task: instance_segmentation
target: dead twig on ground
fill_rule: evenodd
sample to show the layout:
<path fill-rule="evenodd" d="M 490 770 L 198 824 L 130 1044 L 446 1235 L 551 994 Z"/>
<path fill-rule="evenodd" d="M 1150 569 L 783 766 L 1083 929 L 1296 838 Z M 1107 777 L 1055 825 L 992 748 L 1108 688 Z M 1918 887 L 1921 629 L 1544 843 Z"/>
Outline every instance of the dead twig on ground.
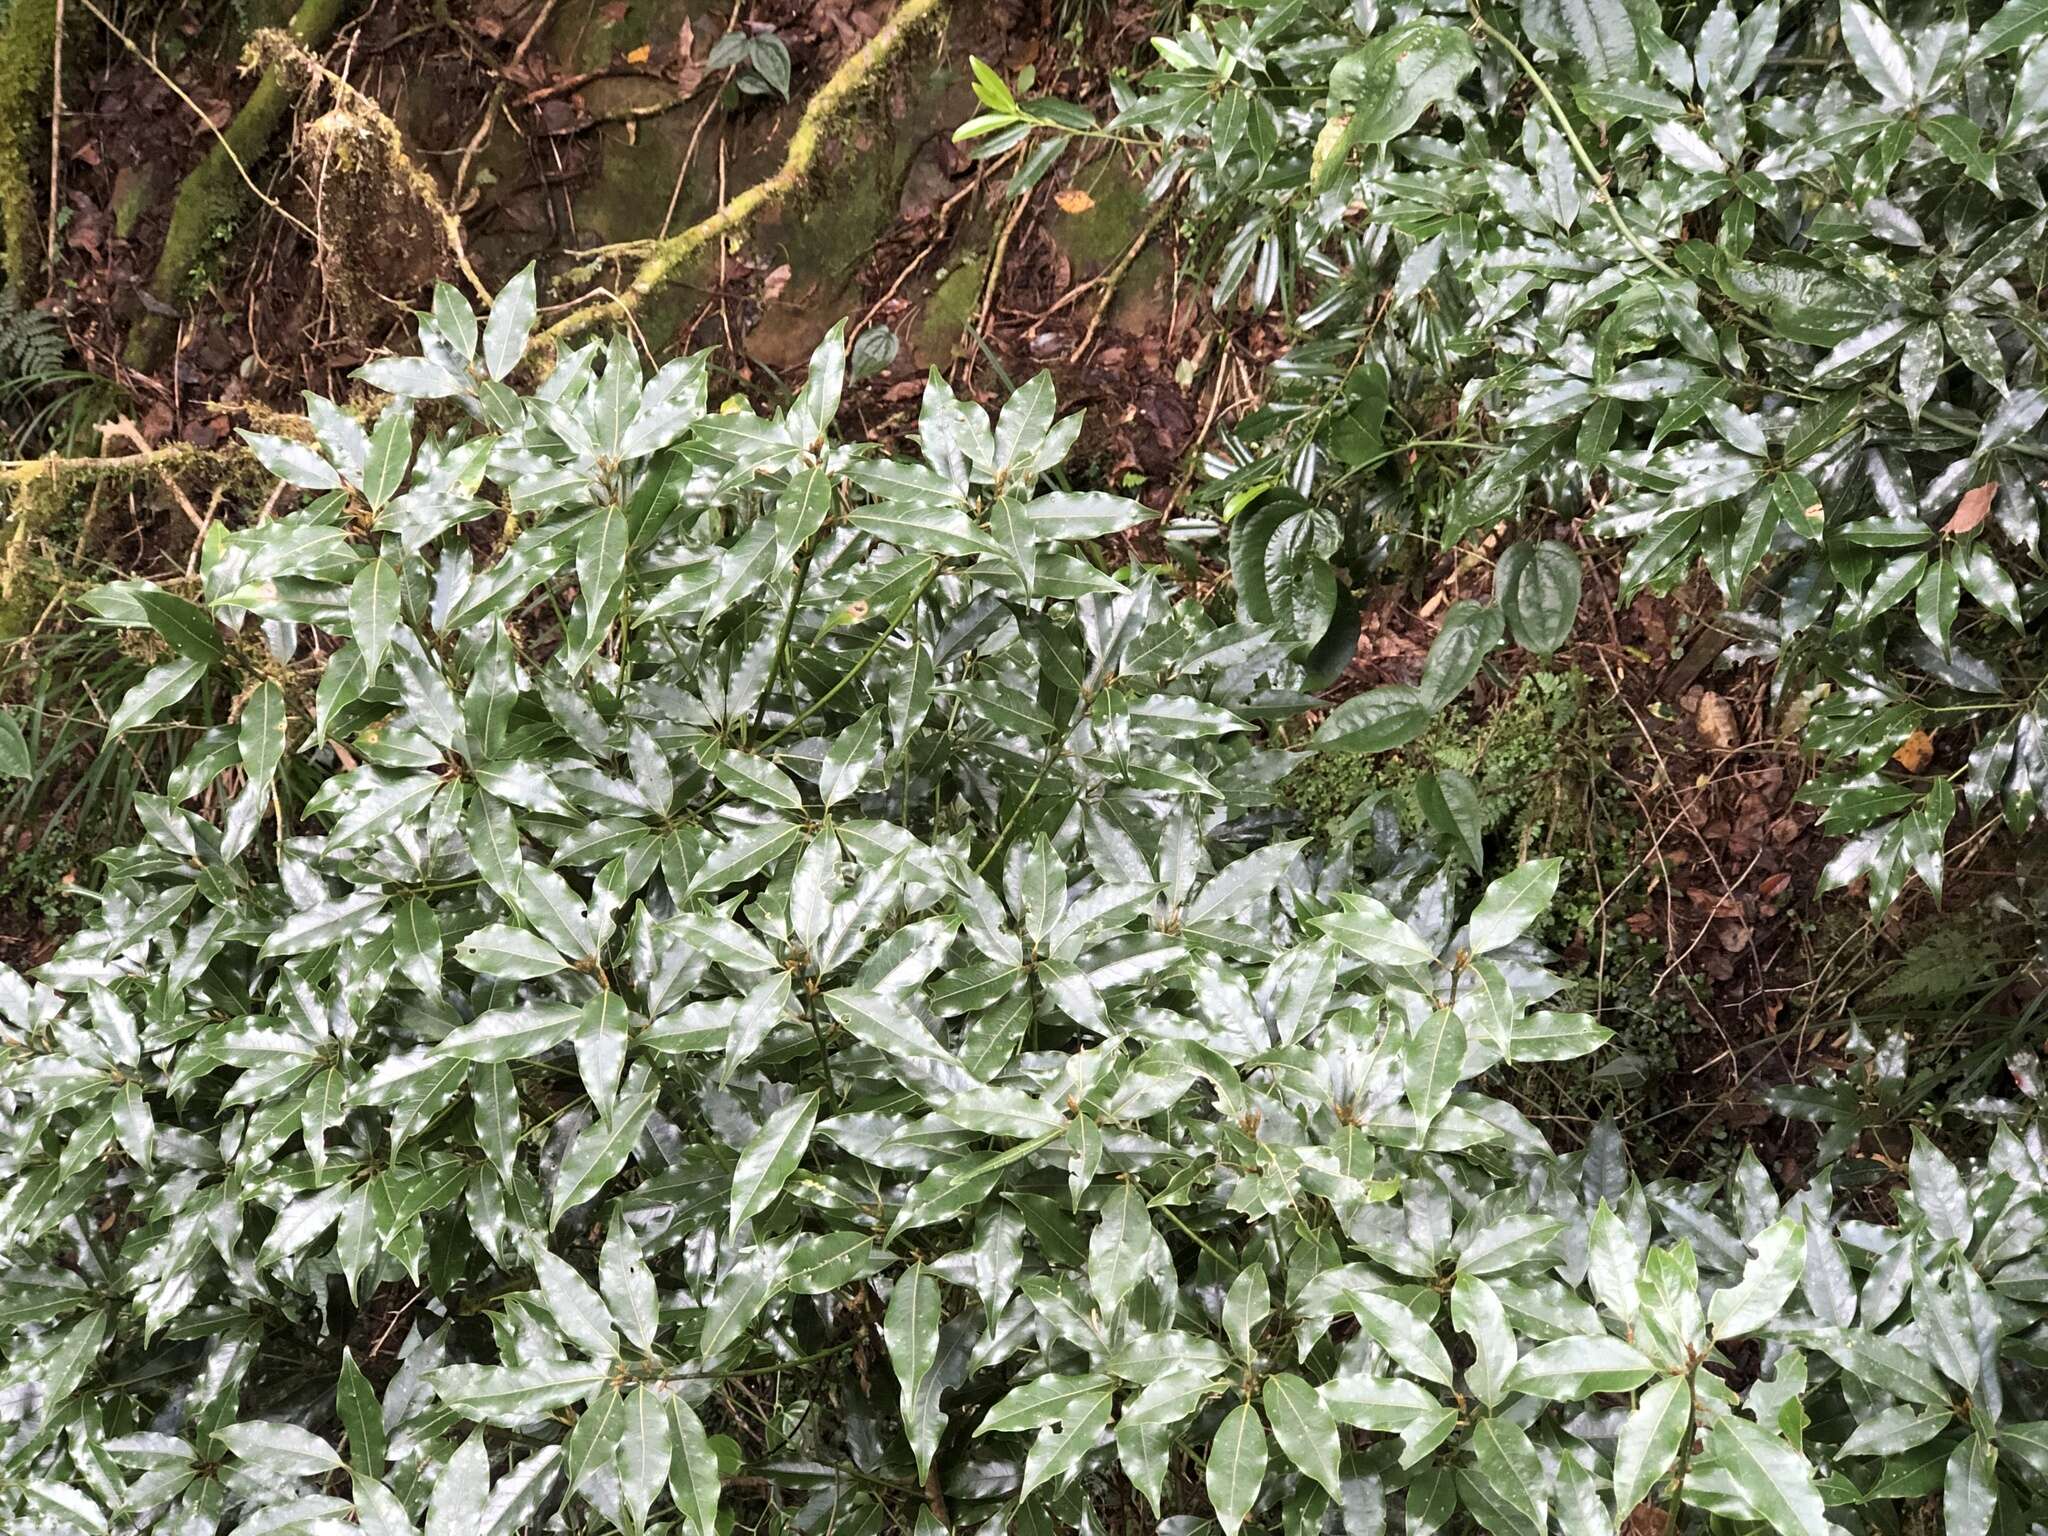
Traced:
<path fill-rule="evenodd" d="M 1124 278 L 1158 229 L 1172 215 L 1178 196 L 1170 193 L 1161 199 L 1129 247 L 1112 267 L 1095 280 L 1103 290 L 1089 323 L 1071 356 L 1071 361 L 1078 363 L 1089 350 L 1106 319 Z"/>

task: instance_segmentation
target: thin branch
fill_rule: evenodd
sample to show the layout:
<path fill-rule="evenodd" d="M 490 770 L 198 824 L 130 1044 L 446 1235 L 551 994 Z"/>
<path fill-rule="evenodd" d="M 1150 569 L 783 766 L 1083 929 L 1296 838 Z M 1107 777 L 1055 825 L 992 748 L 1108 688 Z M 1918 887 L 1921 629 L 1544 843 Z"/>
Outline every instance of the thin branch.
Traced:
<path fill-rule="evenodd" d="M 1593 183 L 1595 199 L 1604 209 L 1615 228 L 1638 253 L 1657 270 L 1677 282 L 1690 284 L 1690 280 L 1643 242 L 1622 218 L 1606 183 L 1582 141 L 1570 123 L 1559 101 L 1534 65 L 1509 38 L 1485 19 L 1479 9 L 1478 0 L 1468 0 L 1474 21 L 1479 30 L 1507 52 L 1538 91 L 1557 126 L 1567 140 L 1580 164 Z"/>
<path fill-rule="evenodd" d="M 65 0 L 55 0 L 52 72 L 52 98 L 50 136 L 49 208 L 46 236 L 46 284 L 51 293 L 55 290 L 61 159 L 61 128 L 64 105 L 62 80 L 66 13 Z"/>
<path fill-rule="evenodd" d="M 207 127 L 252 194 L 269 209 L 318 244 L 319 237 L 314 230 L 268 195 L 256 184 L 246 166 L 224 133 L 176 82 L 91 0 L 80 1 L 121 44 L 142 63 Z"/>

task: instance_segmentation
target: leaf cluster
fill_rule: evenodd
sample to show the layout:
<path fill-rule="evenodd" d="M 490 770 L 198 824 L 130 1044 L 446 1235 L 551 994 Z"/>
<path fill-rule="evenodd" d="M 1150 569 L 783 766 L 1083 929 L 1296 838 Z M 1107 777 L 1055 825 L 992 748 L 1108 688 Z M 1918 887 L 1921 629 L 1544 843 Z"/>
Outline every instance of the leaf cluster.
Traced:
<path fill-rule="evenodd" d="M 194 597 L 131 582 L 98 594 L 105 621 L 152 631 L 171 655 L 120 704 L 124 727 L 175 716 L 194 677 L 235 681 L 239 718 L 203 729 L 162 794 L 137 798 L 143 840 L 111 858 L 96 917 L 32 978 L 0 970 L 0 1519 L 8 1529 L 477 1536 L 524 1531 L 1096 1530 L 1120 1504 L 1297 1532 L 1368 1527 L 1614 1530 L 1640 1501 L 1805 1536 L 1940 1489 L 1963 1536 L 2041 1514 L 2048 1436 L 2038 1417 L 2048 1156 L 2023 1116 L 1968 1170 L 1919 1147 L 1895 1226 L 1838 1211 L 1824 1181 L 1783 1202 L 1752 1158 L 1726 1188 L 1633 1180 L 1610 1131 L 1562 1157 L 1485 1080 L 1602 1045 L 1528 938 L 1557 886 L 1554 860 L 1510 870 L 1461 909 L 1449 874 L 1418 850 L 1329 848 L 1289 835 L 1268 728 L 1308 703 L 1285 637 L 1177 602 L 1143 571 L 1103 571 L 1088 542 L 1145 516 L 1135 502 L 1040 487 L 1075 438 L 1041 376 L 992 416 L 931 381 L 913 461 L 832 437 L 847 348 L 835 332 L 786 410 L 709 409 L 701 357 L 646 372 L 626 342 L 571 351 L 531 394 L 506 383 L 534 308 L 524 279 L 481 322 L 451 288 L 421 322 L 421 351 L 364 370 L 390 397 L 368 426 L 315 398 L 304 436 L 253 439 L 297 504 L 207 540 Z"/>
<path fill-rule="evenodd" d="M 1244 556 L 1280 548 L 1293 574 L 1271 616 L 1311 656 L 1347 651 L 1361 579 L 1397 538 L 1455 545 L 1483 531 L 1567 515 L 1624 544 L 1623 593 L 1670 586 L 1702 565 L 1727 598 L 1741 656 L 1777 657 L 1782 695 L 1808 697 L 1804 741 L 1826 764 L 1808 791 L 1824 830 L 1848 839 L 1826 875 L 1835 885 L 1866 877 L 1871 906 L 1884 910 L 1914 873 L 1939 895 L 1946 837 L 1960 807 L 2028 829 L 2048 788 L 2040 646 L 2043 429 L 2044 141 L 2048 141 L 2048 13 L 2034 0 L 1997 6 L 1872 5 L 1659 7 L 1644 0 L 1548 0 L 1395 13 L 1383 6 L 1310 1 L 1219 9 L 1154 42 L 1160 59 L 1101 132 L 1158 148 L 1155 189 L 1184 184 L 1218 299 L 1285 309 L 1295 345 L 1268 373 L 1267 398 L 1215 455 L 1239 588 L 1253 605 L 1277 584 Z M 1234 526 L 1277 487 L 1311 504 L 1275 543 Z M 1900 771 L 1891 754 L 1922 730 L 1943 743 L 1939 766 Z M 1027 102 L 1012 125 L 1062 131 L 1061 115 Z"/>

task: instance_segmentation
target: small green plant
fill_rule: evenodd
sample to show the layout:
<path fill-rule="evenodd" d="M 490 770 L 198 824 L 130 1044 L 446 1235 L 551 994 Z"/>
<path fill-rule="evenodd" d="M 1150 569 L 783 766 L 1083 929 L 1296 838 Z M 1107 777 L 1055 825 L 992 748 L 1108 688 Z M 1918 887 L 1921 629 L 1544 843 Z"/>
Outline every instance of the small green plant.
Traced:
<path fill-rule="evenodd" d="M 45 308 L 23 304 L 13 286 L 0 282 L 0 430 L 10 456 L 23 457 L 47 451 L 68 452 L 119 393 L 104 380 L 72 364 L 68 339 L 57 316 Z"/>
<path fill-rule="evenodd" d="M 774 96 L 787 101 L 791 83 L 791 62 L 787 47 L 774 29 L 725 32 L 714 44 L 706 60 L 706 68 L 732 71 L 736 89 L 744 96 Z"/>

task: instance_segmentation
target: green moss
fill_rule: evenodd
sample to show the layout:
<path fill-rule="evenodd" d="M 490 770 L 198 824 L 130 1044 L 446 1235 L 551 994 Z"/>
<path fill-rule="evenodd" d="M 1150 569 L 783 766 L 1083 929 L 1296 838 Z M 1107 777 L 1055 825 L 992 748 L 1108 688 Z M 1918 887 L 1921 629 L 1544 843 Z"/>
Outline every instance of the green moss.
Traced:
<path fill-rule="evenodd" d="M 1110 153 L 1082 170 L 1074 179 L 1073 187 L 1090 197 L 1093 205 L 1078 213 L 1054 214 L 1050 228 L 1053 237 L 1073 262 L 1077 280 L 1092 277 L 1116 263 L 1137 238 L 1151 212 L 1142 179 L 1126 168 L 1119 157 Z"/>
<path fill-rule="evenodd" d="M 1640 906 L 1639 824 L 1628 789 L 1607 761 L 1622 724 L 1593 694 L 1583 673 L 1531 673 L 1482 720 L 1455 705 L 1409 746 L 1386 754 L 1316 754 L 1306 757 L 1283 786 L 1283 798 L 1325 836 L 1337 831 L 1369 796 L 1396 811 L 1408 836 L 1432 837 L 1415 798 L 1416 782 L 1426 773 L 1453 770 L 1470 778 L 1478 794 L 1489 875 L 1527 859 L 1554 855 L 1563 861 L 1559 890 L 1537 939 L 1564 957 L 1558 970 L 1574 979 L 1573 993 L 1558 1006 L 1587 1010 L 1615 1034 L 1612 1044 L 1589 1060 L 1516 1069 L 1500 1087 L 1539 1122 L 1548 1122 L 1565 1145 L 1603 1114 L 1628 1125 L 1651 1123 L 1674 1102 L 1686 1038 L 1703 1027 L 1686 993 L 1705 1003 L 1701 978 L 1670 972 L 1662 943 L 1630 931 L 1625 918 Z M 1625 885 L 1638 899 L 1609 898 Z"/>
<path fill-rule="evenodd" d="M 50 550 L 70 544 L 83 525 L 88 496 L 84 476 L 35 475 L 9 487 L 4 522 L 0 522 L 0 643 L 28 634 L 63 585 L 60 563 L 51 556 Z"/>
<path fill-rule="evenodd" d="M 151 286 L 158 299 L 183 304 L 203 288 L 207 260 L 226 249 L 252 199 L 236 160 L 246 169 L 263 157 L 297 97 L 297 87 L 277 68 L 266 69 L 250 97 L 206 156 L 181 184 Z M 176 336 L 176 318 L 152 312 L 143 316 L 130 335 L 124 360 L 139 371 L 154 371 Z M 302 0 L 289 26 L 293 36 L 308 49 L 318 49 L 334 31 L 354 0 Z"/>
<path fill-rule="evenodd" d="M 131 239 L 141 219 L 154 201 L 157 176 L 154 167 L 144 165 L 137 167 L 123 167 L 117 176 L 111 208 L 116 238 Z"/>
<path fill-rule="evenodd" d="M 72 596 L 98 579 L 88 574 L 102 554 L 94 546 L 104 538 L 104 513 L 115 506 L 159 507 L 182 524 L 182 515 L 169 507 L 163 476 L 174 476 L 187 498 L 205 504 L 215 492 L 259 502 L 275 483 L 240 445 L 223 451 L 184 447 L 161 451 L 132 466 L 118 461 L 43 459 L 0 470 L 0 644 L 28 633 L 43 620 L 54 599 Z"/>
<path fill-rule="evenodd" d="M 977 254 L 968 257 L 942 280 L 930 295 L 915 338 L 914 352 L 919 362 L 940 363 L 950 358 L 974 316 L 984 273 L 984 259 Z"/>
<path fill-rule="evenodd" d="M 1371 794 L 1384 795 L 1399 807 L 1405 826 L 1419 831 L 1423 824 L 1414 799 L 1414 785 L 1424 774 L 1450 769 L 1470 777 L 1480 797 L 1483 834 L 1491 844 L 1505 842 L 1500 858 L 1510 863 L 1545 851 L 1545 833 L 1566 801 L 1582 793 L 1590 764 L 1588 748 L 1593 745 L 1585 675 L 1575 672 L 1529 674 L 1483 722 L 1474 722 L 1464 705 L 1453 705 L 1409 746 L 1384 754 L 1319 753 L 1307 756 L 1286 782 L 1285 800 L 1327 834 Z"/>
<path fill-rule="evenodd" d="M 33 167 L 47 157 L 47 138 L 37 133 L 50 105 L 50 73 L 55 35 L 55 0 L 13 0 L 0 24 L 0 235 L 4 235 L 6 273 L 19 292 L 36 292 L 43 250 Z"/>

